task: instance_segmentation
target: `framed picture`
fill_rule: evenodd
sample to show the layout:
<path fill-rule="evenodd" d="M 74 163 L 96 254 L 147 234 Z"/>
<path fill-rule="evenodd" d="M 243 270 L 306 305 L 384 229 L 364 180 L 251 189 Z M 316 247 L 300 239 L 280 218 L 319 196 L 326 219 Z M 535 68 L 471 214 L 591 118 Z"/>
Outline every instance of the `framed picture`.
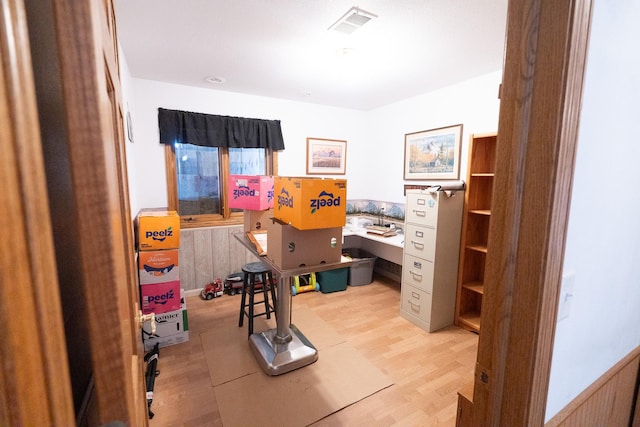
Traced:
<path fill-rule="evenodd" d="M 463 124 L 451 126 L 413 133 L 405 134 L 404 175 L 404 180 L 435 180 L 444 179 L 455 180 L 459 179 L 460 150 Z"/>
<path fill-rule="evenodd" d="M 346 147 L 347 141 L 316 138 L 307 138 L 307 161 L 306 174 L 319 174 L 323 175 L 338 174 L 346 174 Z"/>

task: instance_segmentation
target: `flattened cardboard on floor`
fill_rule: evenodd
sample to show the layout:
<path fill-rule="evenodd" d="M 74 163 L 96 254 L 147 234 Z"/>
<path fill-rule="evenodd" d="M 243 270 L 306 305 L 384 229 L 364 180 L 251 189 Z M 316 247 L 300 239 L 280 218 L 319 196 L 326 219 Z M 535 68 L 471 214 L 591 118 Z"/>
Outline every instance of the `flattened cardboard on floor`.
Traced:
<path fill-rule="evenodd" d="M 245 328 L 238 328 L 234 313 L 222 319 L 214 329 L 200 334 L 204 352 L 210 370 L 215 395 L 223 425 L 237 426 L 266 425 L 275 425 L 283 427 L 309 425 L 351 404 L 367 397 L 393 384 L 392 380 L 365 358 L 324 321 L 312 313 L 302 313 L 303 307 L 297 305 L 292 315 L 294 322 L 319 351 L 318 362 L 278 376 L 269 376 L 262 372 L 258 363 L 248 349 Z"/>

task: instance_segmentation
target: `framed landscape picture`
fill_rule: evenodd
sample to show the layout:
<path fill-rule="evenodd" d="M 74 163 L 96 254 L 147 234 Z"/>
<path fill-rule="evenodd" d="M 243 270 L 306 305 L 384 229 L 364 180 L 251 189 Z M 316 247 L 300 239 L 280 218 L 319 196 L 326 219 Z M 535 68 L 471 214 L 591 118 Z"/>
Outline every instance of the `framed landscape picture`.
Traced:
<path fill-rule="evenodd" d="M 306 174 L 313 174 L 327 175 L 332 174 L 346 174 L 346 147 L 347 141 L 343 140 L 338 140 L 314 138 L 307 138 L 307 157 Z"/>
<path fill-rule="evenodd" d="M 437 180 L 442 179 L 457 180 L 459 176 L 460 150 L 463 124 L 405 134 L 404 175 L 404 180 Z"/>

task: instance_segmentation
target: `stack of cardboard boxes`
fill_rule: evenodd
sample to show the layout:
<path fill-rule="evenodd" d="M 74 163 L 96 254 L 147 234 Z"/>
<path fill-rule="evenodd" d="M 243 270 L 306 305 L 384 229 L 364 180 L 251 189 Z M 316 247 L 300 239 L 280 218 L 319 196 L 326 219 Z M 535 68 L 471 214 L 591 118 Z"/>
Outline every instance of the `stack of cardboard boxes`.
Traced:
<path fill-rule="evenodd" d="M 152 333 L 150 322 L 145 322 L 142 333 L 142 337 L 145 350 L 149 350 L 157 343 L 162 347 L 188 341 L 188 319 L 185 299 L 180 286 L 179 266 L 180 220 L 177 212 L 160 209 L 142 209 L 136 218 L 139 278 L 141 303 L 143 314 L 155 313 L 156 325 L 156 333 Z"/>
<path fill-rule="evenodd" d="M 232 201 L 232 195 L 244 195 L 255 199 L 251 201 L 247 200 L 242 204 L 238 203 L 236 198 L 232 207 L 245 208 L 245 231 L 254 231 L 267 228 L 267 245 L 266 256 L 282 270 L 328 263 L 340 262 L 342 254 L 342 229 L 346 220 L 346 179 L 336 179 L 274 176 L 272 192 L 262 190 L 255 186 L 242 191 L 233 183 L 238 181 L 233 179 L 229 191 L 229 197 Z M 346 275 L 349 269 L 340 269 L 335 271 L 319 274 L 325 277 L 325 286 L 319 279 L 321 292 L 330 292 L 346 289 Z M 264 210 L 273 206 L 273 210 L 261 211 L 251 210 L 257 206 Z M 265 183 L 269 177 L 260 177 Z M 253 179 L 256 184 L 260 181 Z"/>

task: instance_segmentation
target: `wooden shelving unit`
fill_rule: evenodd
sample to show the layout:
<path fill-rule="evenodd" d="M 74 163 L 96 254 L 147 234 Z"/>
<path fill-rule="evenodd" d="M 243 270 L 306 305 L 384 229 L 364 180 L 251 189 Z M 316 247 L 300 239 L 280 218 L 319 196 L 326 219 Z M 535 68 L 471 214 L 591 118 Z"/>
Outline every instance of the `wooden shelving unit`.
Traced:
<path fill-rule="evenodd" d="M 467 176 L 461 240 L 456 307 L 456 325 L 476 332 L 480 332 L 480 318 L 484 286 L 484 271 L 491 214 L 491 206 L 495 165 L 497 133 L 489 134 L 473 134 L 470 138 Z"/>

